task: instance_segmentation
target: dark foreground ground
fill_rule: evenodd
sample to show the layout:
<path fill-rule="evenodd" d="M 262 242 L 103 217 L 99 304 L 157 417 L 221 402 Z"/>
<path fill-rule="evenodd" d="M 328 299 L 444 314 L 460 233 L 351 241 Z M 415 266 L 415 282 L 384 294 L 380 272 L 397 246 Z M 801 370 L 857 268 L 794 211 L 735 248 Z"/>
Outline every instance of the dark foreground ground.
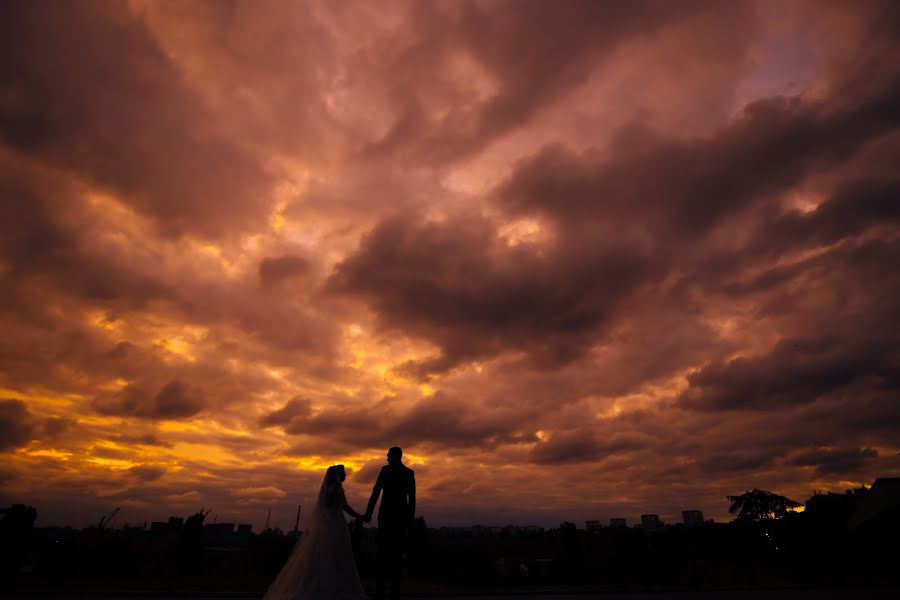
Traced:
<path fill-rule="evenodd" d="M 464 598 L 489 600 L 606 598 L 610 600 L 715 599 L 854 600 L 858 598 L 900 598 L 897 573 L 900 562 L 900 504 L 852 530 L 846 524 L 860 493 L 816 495 L 804 512 L 762 522 L 707 523 L 697 527 L 669 526 L 650 531 L 634 528 L 604 528 L 598 531 L 579 530 L 571 522 L 537 534 L 429 529 L 420 517 L 410 532 L 403 588 L 407 600 Z M 203 528 L 202 513 L 163 528 L 83 529 L 56 528 L 32 529 L 35 510 L 19 505 L 21 527 L 9 526 L 10 512 L 6 516 L 6 543 L 0 543 L 0 598 L 110 598 L 259 598 L 280 570 L 298 541 L 293 537 L 271 533 L 237 535 L 229 523 L 221 536 L 217 527 Z M 377 538 L 369 527 L 351 530 L 357 552 L 355 557 L 364 588 L 373 591 Z"/>
<path fill-rule="evenodd" d="M 497 593 L 486 594 L 454 595 L 432 594 L 402 596 L 406 600 L 567 600 L 586 600 L 593 598 L 609 600 L 748 600 L 755 598 L 766 600 L 840 600 L 875 598 L 896 598 L 897 590 L 863 588 L 841 589 L 744 590 L 625 592 L 601 591 L 587 592 Z M 87 598 L 101 598 L 105 600 L 133 600 L 137 598 L 144 600 L 161 600 L 165 598 L 189 598 L 193 600 L 218 600 L 244 598 L 256 598 L 260 596 L 239 594 L 210 596 L 194 595 L 175 595 L 169 596 L 134 594 L 117 595 L 15 595 L 3 596 L 12 600 L 83 600 Z"/>
<path fill-rule="evenodd" d="M 594 598 L 605 600 L 747 600 L 758 598 L 764 600 L 843 600 L 897 598 L 898 588 L 842 588 L 831 589 L 809 588 L 798 589 L 738 590 L 666 590 L 648 591 L 582 590 L 535 591 L 457 594 L 434 592 L 404 595 L 405 600 L 587 600 Z M 121 594 L 109 593 L 95 594 L 80 592 L 76 594 L 35 593 L 2 595 L 10 600 L 82 600 L 86 598 L 101 598 L 105 600 L 161 600 L 165 598 L 181 598 L 193 600 L 257 599 L 259 595 L 239 593 L 211 595 L 184 593 L 165 595 L 153 593 L 130 592 Z"/>

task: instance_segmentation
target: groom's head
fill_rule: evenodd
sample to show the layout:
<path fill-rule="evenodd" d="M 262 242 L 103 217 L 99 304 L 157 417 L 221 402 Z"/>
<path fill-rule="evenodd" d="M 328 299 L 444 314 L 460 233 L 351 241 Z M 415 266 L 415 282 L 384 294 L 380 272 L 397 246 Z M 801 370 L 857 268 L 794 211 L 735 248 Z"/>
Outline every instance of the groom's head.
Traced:
<path fill-rule="evenodd" d="M 402 453 L 402 449 L 399 447 L 393 447 L 388 450 L 387 457 L 389 464 L 395 464 L 401 462 Z"/>

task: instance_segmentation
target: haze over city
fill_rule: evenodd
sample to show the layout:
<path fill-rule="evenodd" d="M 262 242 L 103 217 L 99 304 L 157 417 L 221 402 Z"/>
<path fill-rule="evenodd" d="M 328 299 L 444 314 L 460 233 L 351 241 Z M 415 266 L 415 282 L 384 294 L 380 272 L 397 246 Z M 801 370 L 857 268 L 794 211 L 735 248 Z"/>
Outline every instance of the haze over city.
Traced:
<path fill-rule="evenodd" d="M 418 484 L 418 511 L 430 525 L 544 525 L 654 513 L 676 522 L 685 508 L 727 520 L 727 496 L 760 487 L 801 501 L 817 490 L 844 491 L 900 470 L 900 252 L 897 156 L 900 151 L 900 16 L 893 2 L 188 2 L 134 2 L 4 3 L 0 31 L 0 503 L 37 506 L 39 524 L 85 526 L 120 506 L 119 520 L 140 523 L 211 508 L 220 521 L 275 525 L 292 529 L 297 505 L 311 506 L 328 465 L 345 464 L 350 504 L 363 508 L 388 447 L 401 446 Z"/>

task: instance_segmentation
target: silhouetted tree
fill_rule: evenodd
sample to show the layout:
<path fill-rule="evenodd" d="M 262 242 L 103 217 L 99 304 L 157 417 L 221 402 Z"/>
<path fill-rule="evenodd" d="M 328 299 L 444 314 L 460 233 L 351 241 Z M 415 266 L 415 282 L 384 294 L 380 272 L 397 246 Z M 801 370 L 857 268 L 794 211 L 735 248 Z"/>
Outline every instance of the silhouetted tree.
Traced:
<path fill-rule="evenodd" d="M 728 501 L 732 503 L 728 511 L 733 514 L 737 511 L 739 520 L 753 521 L 755 522 L 781 518 L 785 516 L 790 508 L 799 508 L 802 504 L 783 496 L 759 489 L 755 489 L 736 496 L 727 496 Z"/>

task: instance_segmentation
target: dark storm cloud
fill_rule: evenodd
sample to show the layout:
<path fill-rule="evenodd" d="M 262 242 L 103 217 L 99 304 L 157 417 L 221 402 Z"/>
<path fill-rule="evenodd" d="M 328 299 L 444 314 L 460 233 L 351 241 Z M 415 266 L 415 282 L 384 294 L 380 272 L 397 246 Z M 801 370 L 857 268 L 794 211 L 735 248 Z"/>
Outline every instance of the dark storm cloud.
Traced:
<path fill-rule="evenodd" d="M 275 426 L 284 426 L 291 422 L 294 418 L 303 418 L 308 417 L 311 413 L 311 409 L 309 401 L 300 397 L 289 400 L 282 408 L 268 413 L 259 419 L 259 424 L 264 427 Z"/>
<path fill-rule="evenodd" d="M 787 460 L 788 464 L 797 466 L 814 467 L 816 472 L 821 476 L 839 475 L 858 471 L 869 462 L 878 457 L 878 451 L 871 448 L 843 448 L 812 447 L 794 452 Z"/>
<path fill-rule="evenodd" d="M 746 451 L 733 451 L 723 450 L 700 458 L 698 462 L 699 467 L 706 473 L 743 473 L 757 471 L 772 466 L 777 455 L 771 451 L 757 449 Z"/>
<path fill-rule="evenodd" d="M 419 222 L 399 218 L 383 222 L 365 238 L 356 252 L 336 267 L 329 282 L 330 290 L 362 297 L 374 308 L 384 329 L 402 331 L 438 344 L 443 352 L 432 359 L 405 364 L 401 370 L 421 377 L 449 370 L 463 362 L 493 356 L 502 351 L 525 351 L 541 366 L 557 366 L 582 356 L 596 335 L 611 318 L 618 303 L 641 282 L 646 270 L 640 253 L 614 244 L 591 253 L 576 253 L 565 247 L 540 253 L 526 247 L 507 247 L 497 236 L 490 223 L 471 217 L 440 223 Z"/>
<path fill-rule="evenodd" d="M 27 445 L 32 439 L 42 439 L 55 441 L 68 432 L 75 426 L 75 420 L 54 416 L 45 417 L 31 411 L 26 403 L 16 399 L 0 399 L 0 451 L 7 451 Z"/>
<path fill-rule="evenodd" d="M 153 419 L 174 419 L 190 417 L 198 413 L 206 407 L 202 392 L 178 380 L 174 380 L 165 385 L 155 394 L 150 393 L 147 387 L 140 384 L 130 384 L 120 391 L 108 396 L 95 398 L 92 405 L 96 411 L 102 414 L 125 416 L 134 416 Z"/>
<path fill-rule="evenodd" d="M 793 244 L 805 246 L 826 245 L 878 226 L 896 228 L 900 222 L 900 203 L 896 202 L 900 195 L 900 180 L 873 178 L 857 179 L 840 183 L 829 198 L 824 201 L 812 212 L 803 215 L 796 211 L 782 215 L 763 230 L 765 242 L 781 248 L 789 247 Z"/>
<path fill-rule="evenodd" d="M 397 422 L 389 427 L 382 439 L 404 440 L 405 444 L 426 443 L 447 446 L 469 446 L 492 447 L 498 444 L 533 443 L 536 439 L 532 424 L 521 420 L 525 415 L 517 411 L 509 410 L 504 411 L 474 410 L 465 402 L 447 397 L 439 393 L 417 403 L 412 409 L 402 414 Z"/>
<path fill-rule="evenodd" d="M 688 376 L 689 389 L 679 397 L 678 402 L 685 407 L 703 410 L 721 410 L 743 408 L 766 410 L 781 406 L 810 402 L 825 394 L 838 390 L 866 376 L 870 377 L 874 386 L 896 388 L 900 382 L 900 365 L 897 361 L 900 340 L 890 339 L 864 347 L 848 346 L 849 340 L 823 338 L 807 340 L 782 340 L 766 355 L 754 358 L 736 358 L 726 363 L 715 362 Z"/>
<path fill-rule="evenodd" d="M 493 447 L 499 444 L 518 444 L 536 442 L 532 421 L 535 415 L 527 412 L 507 409 L 497 410 L 473 410 L 466 402 L 438 393 L 404 409 L 395 409 L 389 398 L 364 409 L 325 409 L 313 414 L 307 414 L 302 405 L 292 400 L 280 409 L 264 415 L 260 421 L 263 426 L 279 426 L 291 435 L 318 436 L 326 434 L 339 441 L 349 450 L 383 446 L 388 439 L 402 446 L 422 444 L 448 448 Z M 316 442 L 298 444 L 291 452 L 308 453 Z"/>
<path fill-rule="evenodd" d="M 55 439 L 69 431 L 78 423 L 75 420 L 66 418 L 54 417 L 50 417 L 45 419 L 42 425 L 42 433 L 49 439 Z"/>
<path fill-rule="evenodd" d="M 753 231 L 752 239 L 744 245 L 701 257 L 695 263 L 692 272 L 682 274 L 680 284 L 686 288 L 697 286 L 709 292 L 720 293 L 735 298 L 744 298 L 781 289 L 812 274 L 826 270 L 840 270 L 848 281 L 856 279 L 849 270 L 851 263 L 868 263 L 870 267 L 877 267 L 896 250 L 876 240 L 855 249 L 837 249 L 809 259 L 781 265 L 779 260 L 796 252 L 830 245 L 863 236 L 873 231 L 888 234 L 900 223 L 900 213 L 894 200 L 900 192 L 898 180 L 880 175 L 865 177 L 856 176 L 837 184 L 835 190 L 813 210 L 804 213 L 794 209 L 786 210 L 775 208 L 758 212 L 764 213 L 756 224 L 746 224 L 745 231 Z"/>
<path fill-rule="evenodd" d="M 878 138 L 900 125 L 900 77 L 852 105 L 783 97 L 760 100 L 745 108 L 741 117 L 706 140 L 670 141 L 627 127 L 620 132 L 615 154 L 590 152 L 578 155 L 559 147 L 548 147 L 522 164 L 498 192 L 510 210 L 547 215 L 571 225 L 585 219 L 639 220 L 663 241 L 703 235 L 728 216 L 738 214 L 752 204 L 789 189 L 811 173 L 823 170 L 851 157 L 867 141 Z M 876 199 L 874 210 L 889 209 Z"/>
<path fill-rule="evenodd" d="M 25 274 L 48 263 L 59 264 L 71 264 L 70 254 L 77 250 L 77 235 L 57 221 L 55 208 L 45 199 L 45 195 L 58 196 L 65 190 L 53 185 L 53 181 L 45 182 L 40 186 L 17 177 L 19 165 L 0 156 L 0 195 L 4 199 L 0 206 L 0 251 L 15 267 L 15 273 Z"/>
<path fill-rule="evenodd" d="M 895 180 L 855 178 L 842 184 L 812 215 L 787 214 L 758 229 L 759 243 L 727 250 L 734 260 L 721 260 L 700 246 L 719 227 L 741 216 L 753 223 L 752 210 L 777 211 L 775 200 L 814 174 L 833 169 L 854 157 L 869 142 L 881 138 L 900 124 L 900 77 L 880 81 L 865 93 L 838 100 L 776 97 L 752 102 L 735 121 L 705 139 L 669 140 L 635 128 L 624 128 L 609 153 L 595 150 L 577 154 L 558 146 L 547 147 L 519 165 L 510 178 L 493 192 L 501 205 L 515 214 L 544 216 L 557 224 L 557 241 L 539 252 L 506 248 L 496 240 L 495 225 L 476 214 L 435 224 L 410 216 L 385 220 L 366 236 L 356 252 L 334 268 L 329 289 L 359 296 L 375 311 L 383 327 L 437 343 L 442 353 L 428 360 L 409 363 L 400 370 L 419 376 L 441 373 L 466 362 L 512 350 L 522 351 L 544 366 L 560 366 L 582 356 L 603 336 L 606 326 L 624 316 L 617 308 L 645 283 L 661 284 L 666 276 L 676 271 L 683 282 L 715 282 L 716 271 L 750 267 L 787 251 L 835 241 L 896 220 Z M 789 272 L 771 285 L 783 285 L 795 275 Z"/>
<path fill-rule="evenodd" d="M 815 415 L 820 422 L 836 431 L 846 431 L 856 435 L 869 436 L 874 439 L 887 441 L 900 438 L 900 412 L 896 404 L 896 394 L 891 390 L 881 393 L 869 390 L 863 390 L 851 405 L 831 405 L 823 407 Z"/>
<path fill-rule="evenodd" d="M 543 108 L 562 98 L 566 93 L 584 83 L 618 46 L 639 36 L 651 36 L 659 29 L 699 16 L 708 19 L 711 27 L 733 28 L 733 43 L 752 27 L 753 16 L 746 3 L 730 3 L 727 7 L 704 1 L 673 3 L 652 0 L 618 4 L 575 0 L 561 4 L 529 0 L 518 2 L 470 3 L 442 7 L 426 4 L 414 5 L 412 20 L 416 25 L 415 34 L 402 51 L 392 47 L 394 57 L 385 65 L 394 76 L 389 94 L 400 108 L 385 136 L 367 148 L 366 155 L 374 158 L 399 154 L 406 160 L 442 163 L 473 153 L 527 121 Z M 450 97 L 449 109 L 434 119 L 428 101 L 454 92 L 444 74 L 458 54 L 471 57 L 497 86 L 484 98 Z M 742 27 L 735 27 L 740 14 Z"/>
<path fill-rule="evenodd" d="M 538 442 L 530 453 L 530 460 L 535 463 L 542 464 L 556 464 L 590 462 L 602 460 L 612 455 L 624 454 L 630 451 L 657 446 L 657 441 L 650 437 L 634 432 L 614 434 L 607 438 L 602 437 L 592 430 L 581 430 L 572 432 L 557 432 L 549 440 Z"/>
<path fill-rule="evenodd" d="M 689 387 L 677 398 L 680 406 L 702 410 L 748 409 L 764 411 L 809 403 L 839 393 L 853 397 L 854 410 L 837 418 L 827 426 L 886 432 L 896 428 L 897 419 L 890 398 L 900 386 L 900 335 L 884 324 L 895 322 L 900 316 L 900 305 L 896 300 L 900 291 L 900 277 L 892 266 L 900 259 L 900 240 L 876 238 L 854 243 L 845 243 L 773 277 L 773 271 L 766 272 L 741 288 L 745 296 L 753 291 L 763 297 L 758 314 L 782 324 L 782 339 L 766 351 L 750 357 L 742 356 L 728 361 L 714 360 L 688 376 Z M 807 298 L 814 304 L 806 311 L 799 310 Z M 733 298 L 738 290 L 728 288 L 728 294 Z M 890 227 L 890 219 L 885 219 L 882 224 Z M 866 205 L 862 196 L 864 214 Z"/>
<path fill-rule="evenodd" d="M 52 170 L 44 169 L 0 154 L 0 234 L 0 257 L 8 261 L 13 268 L 0 276 L 7 280 L 10 296 L 7 300 L 19 315 L 45 320 L 46 316 L 39 313 L 42 307 L 40 302 L 32 306 L 27 294 L 35 292 L 27 286 L 36 280 L 39 285 L 50 283 L 60 292 L 77 296 L 85 300 L 101 302 L 113 301 L 132 306 L 143 306 L 152 299 L 169 298 L 175 295 L 171 285 L 150 273 L 138 270 L 120 258 L 99 253 L 92 245 L 93 238 L 101 233 L 84 222 L 77 208 L 80 202 L 78 195 L 83 192 Z"/>
<path fill-rule="evenodd" d="M 144 465 L 129 468 L 129 472 L 142 481 L 157 481 L 165 474 L 166 470 L 162 468 L 155 467 Z"/>
<path fill-rule="evenodd" d="M 36 429 L 34 425 L 32 416 L 23 402 L 13 399 L 0 400 L 0 451 L 7 451 L 27 444 L 31 439 Z"/>
<path fill-rule="evenodd" d="M 140 211 L 157 218 L 164 231 L 174 234 L 195 231 L 205 235 L 223 233 L 240 220 L 249 226 L 265 215 L 259 210 L 269 180 L 252 156 L 210 125 L 214 122 L 201 100 L 185 88 L 182 74 L 174 68 L 141 21 L 131 18 L 124 4 L 109 3 L 55 4 L 41 8 L 24 2 L 6 5 L 0 31 L 0 71 L 5 100 L 0 106 L 0 139 L 18 151 L 72 171 L 101 188 L 111 189 Z"/>
<path fill-rule="evenodd" d="M 828 396 L 807 404 L 787 404 L 772 410 L 752 410 L 721 412 L 704 412 L 668 410 L 671 424 L 655 449 L 674 457 L 680 457 L 709 482 L 747 480 L 751 478 L 793 480 L 810 476 L 799 472 L 806 459 L 821 455 L 823 462 L 833 453 L 846 458 L 858 449 L 851 440 L 863 447 L 890 445 L 900 431 L 891 394 L 886 393 L 876 398 L 866 386 L 856 386 L 849 391 Z M 859 464 L 867 468 L 856 472 L 876 472 L 879 467 L 878 457 L 867 452 L 864 463 Z M 876 426 L 873 421 L 879 417 L 885 421 Z"/>

